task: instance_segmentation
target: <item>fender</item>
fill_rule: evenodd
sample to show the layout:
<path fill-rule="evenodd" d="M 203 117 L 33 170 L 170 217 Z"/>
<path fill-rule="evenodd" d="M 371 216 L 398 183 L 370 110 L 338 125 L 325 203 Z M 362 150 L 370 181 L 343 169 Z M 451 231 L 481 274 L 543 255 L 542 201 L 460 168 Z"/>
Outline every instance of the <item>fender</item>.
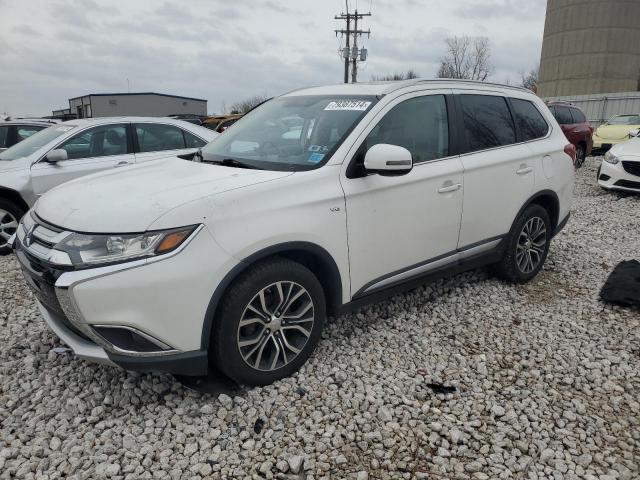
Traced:
<path fill-rule="evenodd" d="M 257 262 L 268 257 L 280 254 L 309 254 L 320 260 L 324 278 L 319 278 L 324 287 L 328 305 L 327 312 L 333 312 L 343 303 L 342 292 L 342 281 L 339 269 L 333 258 L 322 246 L 309 242 L 287 242 L 267 247 L 252 254 L 242 260 L 226 274 L 215 290 L 208 305 L 204 318 L 201 342 L 202 350 L 208 351 L 211 332 L 215 314 L 225 291 L 238 276 Z"/>
<path fill-rule="evenodd" d="M 558 217 L 559 213 L 559 209 L 560 203 L 558 195 L 552 190 L 545 189 L 538 192 L 533 195 L 527 200 L 525 201 L 523 205 L 517 213 L 512 226 L 519 217 L 530 204 L 537 203 L 534 201 L 542 197 L 551 197 L 553 202 L 553 206 L 555 213 L 549 216 L 552 224 L 553 229 L 556 229 L 560 220 Z"/>

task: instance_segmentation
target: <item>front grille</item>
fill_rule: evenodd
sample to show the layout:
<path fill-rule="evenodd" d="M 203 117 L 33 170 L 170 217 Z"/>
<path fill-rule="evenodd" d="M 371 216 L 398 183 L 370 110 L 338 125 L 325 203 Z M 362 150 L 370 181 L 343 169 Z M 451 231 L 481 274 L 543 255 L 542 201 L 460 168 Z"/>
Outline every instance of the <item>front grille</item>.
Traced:
<path fill-rule="evenodd" d="M 622 163 L 624 170 L 628 173 L 632 175 L 639 176 L 640 178 L 640 161 L 636 162 L 637 161 L 622 161 Z"/>
<path fill-rule="evenodd" d="M 627 180 L 619 180 L 613 185 L 617 186 L 632 189 L 639 189 L 640 191 L 640 182 L 631 181 Z"/>

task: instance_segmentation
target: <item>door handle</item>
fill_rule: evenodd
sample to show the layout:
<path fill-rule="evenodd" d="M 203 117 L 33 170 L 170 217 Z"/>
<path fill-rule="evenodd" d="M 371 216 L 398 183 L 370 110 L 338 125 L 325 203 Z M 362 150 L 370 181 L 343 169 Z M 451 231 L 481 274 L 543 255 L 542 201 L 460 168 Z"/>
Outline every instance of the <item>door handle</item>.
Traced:
<path fill-rule="evenodd" d="M 116 164 L 116 167 L 128 165 L 131 165 L 131 162 L 123 161 L 121 161 Z"/>
<path fill-rule="evenodd" d="M 438 189 L 438 193 L 447 193 L 451 192 L 456 191 L 461 188 L 461 184 L 459 183 L 455 184 L 449 183 L 445 183 L 442 187 Z"/>
<path fill-rule="evenodd" d="M 533 167 L 528 166 L 526 167 L 522 167 L 515 172 L 519 175 L 525 175 L 532 172 L 533 171 Z"/>

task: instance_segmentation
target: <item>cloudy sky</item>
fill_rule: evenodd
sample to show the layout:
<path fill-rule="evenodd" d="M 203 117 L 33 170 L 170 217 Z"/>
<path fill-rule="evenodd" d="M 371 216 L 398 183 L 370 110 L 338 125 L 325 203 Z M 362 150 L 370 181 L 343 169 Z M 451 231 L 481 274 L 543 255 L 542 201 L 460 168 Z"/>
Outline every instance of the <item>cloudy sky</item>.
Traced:
<path fill-rule="evenodd" d="M 127 78 L 132 91 L 154 91 L 209 99 L 209 112 L 219 112 L 235 102 L 254 95 L 276 95 L 298 87 L 342 82 L 343 68 L 337 53 L 341 43 L 332 30 L 344 27 L 332 17 L 344 9 L 344 0 L 199 0 L 179 1 L 157 0 L 0 0 L 0 111 L 15 115 L 49 115 L 52 109 L 68 107 L 68 98 L 89 93 L 127 92 Z M 487 35 L 492 43 L 493 81 L 518 81 L 521 72 L 531 70 L 539 61 L 546 0 L 359 0 L 358 10 L 373 12 L 363 27 L 371 29 L 371 38 L 363 41 L 369 52 L 369 60 L 361 66 L 359 80 L 370 80 L 371 76 L 414 69 L 423 77 L 433 77 L 444 52 L 444 38 L 451 35 Z M 356 8 L 356 0 L 349 0 L 350 8 Z"/>

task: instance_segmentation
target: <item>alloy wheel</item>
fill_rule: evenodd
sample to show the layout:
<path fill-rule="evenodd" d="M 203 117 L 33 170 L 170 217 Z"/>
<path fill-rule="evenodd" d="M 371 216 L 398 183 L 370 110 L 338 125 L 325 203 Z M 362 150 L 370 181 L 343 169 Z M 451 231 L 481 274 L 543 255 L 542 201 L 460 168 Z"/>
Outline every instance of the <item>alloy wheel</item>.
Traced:
<path fill-rule="evenodd" d="M 16 232 L 18 226 L 18 222 L 16 218 L 9 212 L 0 208 L 0 248 L 6 247 L 8 243 L 9 238 Z"/>
<path fill-rule="evenodd" d="M 283 367 L 293 361 L 303 349 L 312 333 L 314 322 L 314 304 L 309 292 L 299 284 L 289 281 L 280 281 L 269 285 L 258 292 L 246 306 L 240 320 L 237 335 L 237 345 L 243 359 L 253 369 L 264 371 L 273 371 Z"/>
<path fill-rule="evenodd" d="M 528 274 L 534 271 L 542 262 L 545 250 L 547 239 L 545 222 L 539 217 L 533 217 L 527 220 L 520 233 L 516 248 L 516 262 L 519 269 L 523 274 Z"/>

